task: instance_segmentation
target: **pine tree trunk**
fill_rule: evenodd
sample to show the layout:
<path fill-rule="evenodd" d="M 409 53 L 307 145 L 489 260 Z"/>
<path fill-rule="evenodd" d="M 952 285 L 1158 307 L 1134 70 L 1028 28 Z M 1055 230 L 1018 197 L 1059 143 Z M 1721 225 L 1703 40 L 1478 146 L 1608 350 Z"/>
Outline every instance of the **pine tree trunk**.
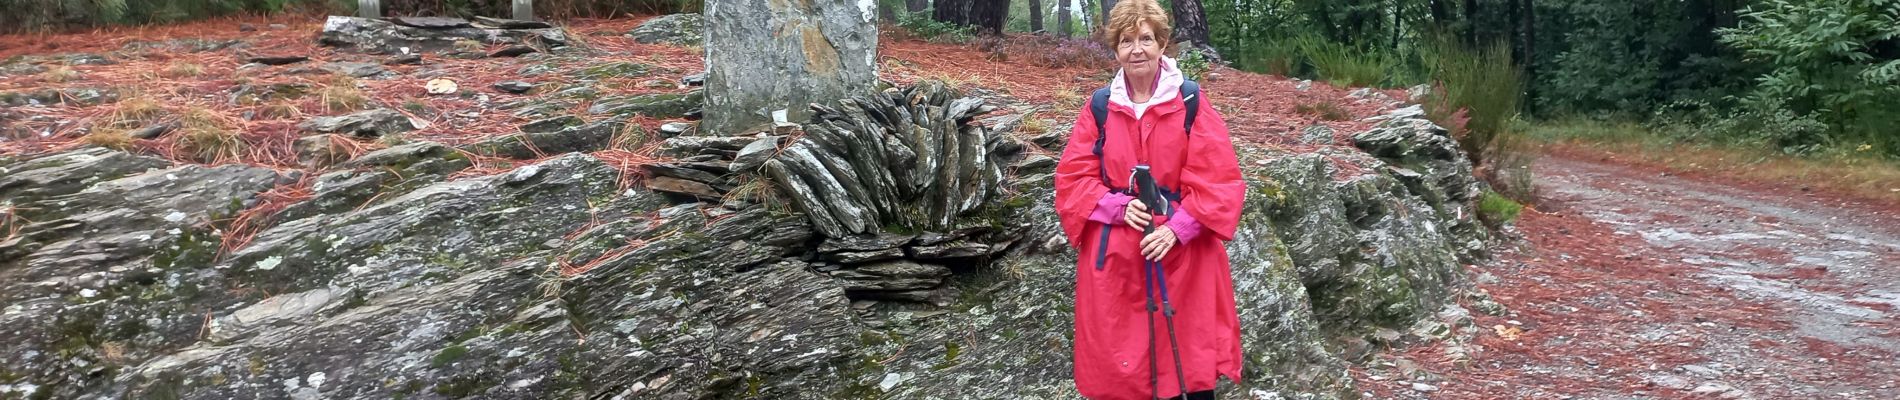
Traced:
<path fill-rule="evenodd" d="M 1400 47 L 1400 40 L 1403 23 L 1401 3 L 1394 1 L 1393 6 L 1392 20 L 1393 24 L 1391 43 L 1391 48 L 1397 51 Z"/>
<path fill-rule="evenodd" d="M 1522 21 L 1524 40 L 1524 51 L 1523 58 L 1519 61 L 1523 66 L 1523 84 L 1525 92 L 1525 97 L 1522 102 L 1526 115 L 1536 115 L 1536 75 L 1535 32 L 1534 4 L 1532 0 L 1522 0 Z"/>
<path fill-rule="evenodd" d="M 1188 41 L 1197 46 L 1210 46 L 1208 28 L 1205 13 L 1200 0 L 1173 0 L 1173 17 L 1175 21 L 1174 35 L 1175 41 Z"/>
<path fill-rule="evenodd" d="M 982 30 L 997 35 L 1003 34 L 1008 18 L 1008 13 L 1010 9 L 1010 0 L 975 0 L 972 10 L 973 24 Z"/>
<path fill-rule="evenodd" d="M 1072 37 L 1073 19 L 1071 10 L 1072 0 L 1056 0 L 1058 3 L 1057 10 L 1058 28 L 1059 36 L 1066 39 Z"/>
<path fill-rule="evenodd" d="M 1044 32 L 1044 26 L 1042 16 L 1042 0 L 1029 0 L 1029 28 L 1031 32 L 1039 34 Z"/>
<path fill-rule="evenodd" d="M 1443 27 L 1447 26 L 1450 16 L 1445 4 L 1448 0 L 1429 0 L 1429 7 L 1435 27 Z"/>
<path fill-rule="evenodd" d="M 1505 20 L 1510 28 L 1504 30 L 1505 39 L 1510 46 L 1511 56 L 1514 61 L 1523 59 L 1523 49 L 1518 32 L 1522 28 L 1519 8 L 1522 6 L 1521 2 L 1516 0 L 1510 0 L 1506 5 L 1505 9 L 1506 13 Z"/>
<path fill-rule="evenodd" d="M 1476 0 L 1464 0 L 1464 15 L 1465 41 L 1467 45 L 1477 49 L 1478 44 L 1477 33 L 1478 28 L 1477 13 L 1478 6 Z"/>
<path fill-rule="evenodd" d="M 906 5 L 907 11 L 911 13 L 918 13 L 923 11 L 929 7 L 929 0 L 907 0 Z"/>

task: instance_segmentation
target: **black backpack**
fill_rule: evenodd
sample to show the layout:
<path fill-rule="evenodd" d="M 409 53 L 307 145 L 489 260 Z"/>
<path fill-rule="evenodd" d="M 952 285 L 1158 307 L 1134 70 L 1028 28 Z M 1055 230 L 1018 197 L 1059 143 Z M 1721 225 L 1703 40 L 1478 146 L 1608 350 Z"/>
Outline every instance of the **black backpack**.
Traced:
<path fill-rule="evenodd" d="M 1107 86 L 1095 91 L 1090 101 L 1090 110 L 1098 131 L 1098 135 L 1093 144 L 1092 153 L 1099 158 L 1103 155 L 1103 148 L 1106 140 L 1105 127 L 1108 115 L 1108 104 L 1111 90 Z M 1192 80 L 1184 80 L 1180 87 L 1180 94 L 1186 106 L 1186 114 L 1184 120 L 1184 132 L 1191 134 L 1191 130 L 1198 113 L 1199 97 L 1199 84 Z M 1100 166 L 1103 183 L 1109 182 L 1103 162 Z"/>
<path fill-rule="evenodd" d="M 1090 102 L 1090 111 L 1099 131 L 1091 152 L 1099 158 L 1103 155 L 1103 149 L 1106 139 L 1106 126 L 1110 88 L 1104 87 L 1094 92 Z M 1180 87 L 1180 93 L 1187 108 L 1184 120 L 1184 132 L 1191 134 L 1192 125 L 1198 113 L 1199 97 L 1199 88 L 1197 83 L 1191 80 L 1184 80 Z M 1098 271 L 1103 268 L 1111 230 L 1104 228 L 1101 232 L 1101 243 L 1098 247 L 1095 266 Z M 1179 201 L 1181 197 L 1178 193 L 1166 188 L 1161 188 L 1162 195 L 1172 201 Z M 1105 162 L 1097 162 L 1104 186 L 1110 181 L 1106 171 Z M 1115 189 L 1111 187 L 1111 191 L 1127 194 L 1128 189 Z"/>

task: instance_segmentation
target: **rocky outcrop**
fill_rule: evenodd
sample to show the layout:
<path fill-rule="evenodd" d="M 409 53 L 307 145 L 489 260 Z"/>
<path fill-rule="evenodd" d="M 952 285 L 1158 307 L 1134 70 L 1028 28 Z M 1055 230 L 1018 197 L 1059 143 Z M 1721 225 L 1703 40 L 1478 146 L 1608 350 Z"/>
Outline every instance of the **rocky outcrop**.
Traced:
<path fill-rule="evenodd" d="M 1430 122 L 1420 106 L 1415 105 L 1392 111 L 1369 119 L 1381 122 L 1372 129 L 1352 136 L 1354 145 L 1385 162 L 1386 171 L 1407 186 L 1408 190 L 1429 205 L 1441 220 L 1452 223 L 1448 230 L 1459 249 L 1460 256 L 1467 259 L 1482 255 L 1487 231 L 1472 217 L 1478 213 L 1474 205 L 1484 191 L 1484 183 L 1477 179 L 1468 157 L 1448 131 Z"/>
<path fill-rule="evenodd" d="M 461 150 L 421 141 L 364 154 L 313 177 L 239 165 L 205 167 L 96 148 L 0 160 L 0 304 L 0 384 L 22 397 L 75 398 L 794 398 L 1073 398 L 1069 355 L 1074 255 L 1053 213 L 1053 169 L 1062 141 L 1019 132 L 1021 114 L 980 116 L 985 104 L 1029 109 L 980 92 L 965 95 L 929 83 L 820 106 L 799 135 L 753 137 L 676 136 L 659 144 L 664 161 L 628 170 L 589 154 L 556 153 L 497 175 L 452 178 L 471 163 Z M 1371 348 L 1469 329 L 1469 315 L 1452 300 L 1462 296 L 1460 259 L 1483 256 L 1467 242 L 1484 240 L 1469 209 L 1467 165 L 1443 132 L 1416 116 L 1393 114 L 1375 130 L 1354 136 L 1365 150 L 1328 146 L 1307 154 L 1241 149 L 1250 191 L 1230 252 L 1249 373 L 1224 396 L 1356 398 L 1347 366 Z M 834 229 L 794 204 L 791 181 L 772 178 L 774 170 L 808 184 L 820 173 L 843 188 L 832 201 L 861 209 L 863 230 Z M 564 119 L 528 124 L 522 135 L 569 132 L 595 125 Z"/>
<path fill-rule="evenodd" d="M 660 43 L 676 45 L 686 45 L 697 46 L 702 44 L 703 39 L 701 31 L 703 23 L 702 15 L 694 13 L 684 13 L 661 16 L 648 20 L 626 34 L 637 42 L 651 44 Z"/>
<path fill-rule="evenodd" d="M 456 41 L 473 41 L 483 44 L 522 45 L 542 49 L 550 49 L 568 46 L 570 42 L 565 31 L 558 28 L 525 28 L 538 25 L 520 25 L 475 23 L 455 18 L 425 18 L 411 17 L 387 19 L 378 19 L 341 16 L 329 16 L 317 41 L 328 46 L 341 47 L 374 54 L 403 54 L 427 52 L 445 53 L 456 50 Z"/>
<path fill-rule="evenodd" d="M 812 115 L 806 104 L 827 102 L 853 94 L 873 91 L 876 83 L 876 52 L 878 36 L 873 3 L 836 0 L 793 2 L 761 0 L 715 0 L 705 5 L 705 49 L 709 75 L 706 79 L 706 120 L 701 130 L 717 135 L 747 135 L 749 130 L 771 122 L 800 122 Z M 784 117 L 775 119 L 774 114 L 782 110 Z"/>

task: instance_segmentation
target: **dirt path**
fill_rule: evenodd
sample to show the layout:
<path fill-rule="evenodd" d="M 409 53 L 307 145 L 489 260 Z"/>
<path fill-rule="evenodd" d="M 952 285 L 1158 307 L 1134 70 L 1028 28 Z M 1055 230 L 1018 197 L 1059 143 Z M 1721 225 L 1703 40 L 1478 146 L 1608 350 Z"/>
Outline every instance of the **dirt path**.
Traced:
<path fill-rule="evenodd" d="M 1517 225 L 1524 241 L 1497 251 L 1497 261 L 1476 268 L 1480 286 L 1512 310 L 1502 317 L 1478 316 L 1479 336 L 1468 343 L 1444 343 L 1383 356 L 1358 376 L 1375 398 L 1749 398 L 1900 399 L 1900 216 L 1895 209 L 1762 185 L 1712 183 L 1575 155 L 1549 155 L 1535 166 L 1544 203 L 1526 212 Z"/>

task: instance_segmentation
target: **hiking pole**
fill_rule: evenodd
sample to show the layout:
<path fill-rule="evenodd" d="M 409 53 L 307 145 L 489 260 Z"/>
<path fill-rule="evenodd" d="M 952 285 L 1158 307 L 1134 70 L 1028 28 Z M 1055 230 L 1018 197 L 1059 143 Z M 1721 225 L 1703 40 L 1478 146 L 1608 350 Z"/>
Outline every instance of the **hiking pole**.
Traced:
<path fill-rule="evenodd" d="M 1181 396 L 1185 397 L 1187 390 L 1180 354 L 1177 335 L 1173 318 L 1174 310 L 1167 294 L 1164 270 L 1160 261 L 1144 261 L 1145 274 L 1152 274 L 1153 279 L 1144 278 L 1144 282 L 1152 280 L 1157 291 L 1151 294 L 1149 302 L 1151 385 L 1155 387 L 1154 394 L 1158 395 L 1158 376 L 1154 366 L 1156 355 L 1154 350 L 1153 319 L 1154 306 L 1152 294 L 1159 294 L 1161 310 L 1166 326 Z M 1144 229 L 1144 238 L 1155 231 L 1157 222 L 1154 216 L 1172 215 L 1169 200 L 1162 195 L 1159 184 L 1154 180 L 1148 165 L 1137 165 L 1133 170 L 1132 182 L 1137 189 L 1137 199 L 1147 206 L 1152 218 Z"/>
<path fill-rule="evenodd" d="M 1153 277 L 1144 260 L 1143 274 L 1144 282 L 1144 293 L 1146 301 L 1146 318 L 1148 326 L 1147 332 L 1150 369 L 1151 398 L 1159 399 L 1158 382 L 1158 372 L 1155 329 L 1154 324 L 1154 315 L 1157 310 L 1153 286 Z"/>
<path fill-rule="evenodd" d="M 1187 392 L 1174 321 L 1174 312 L 1167 294 L 1164 271 L 1161 262 L 1151 262 L 1153 272 L 1156 278 L 1156 285 L 1159 290 L 1162 312 L 1164 317 L 1175 367 L 1177 379 L 1183 398 Z"/>

